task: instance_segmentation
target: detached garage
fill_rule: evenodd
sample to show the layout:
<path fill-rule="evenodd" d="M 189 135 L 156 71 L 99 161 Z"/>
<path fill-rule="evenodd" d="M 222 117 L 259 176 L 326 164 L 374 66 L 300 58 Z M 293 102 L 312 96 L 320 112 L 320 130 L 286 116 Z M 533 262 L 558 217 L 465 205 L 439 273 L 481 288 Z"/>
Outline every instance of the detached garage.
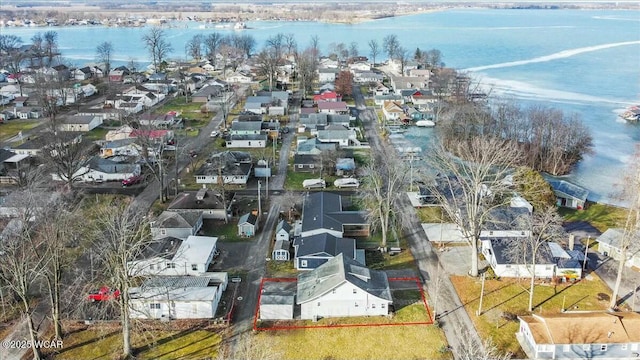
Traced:
<path fill-rule="evenodd" d="M 294 295 L 264 294 L 260 298 L 260 320 L 291 320 L 294 316 L 294 309 L 295 299 Z"/>

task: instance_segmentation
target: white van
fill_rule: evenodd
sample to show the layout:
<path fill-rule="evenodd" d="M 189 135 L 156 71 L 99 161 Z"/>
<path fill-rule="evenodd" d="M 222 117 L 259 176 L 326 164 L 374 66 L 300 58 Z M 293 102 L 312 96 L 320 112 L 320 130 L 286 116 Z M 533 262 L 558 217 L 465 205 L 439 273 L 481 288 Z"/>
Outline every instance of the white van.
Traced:
<path fill-rule="evenodd" d="M 304 180 L 302 184 L 305 189 L 318 188 L 326 188 L 326 182 L 322 179 L 306 179 L 308 180 Z"/>
<path fill-rule="evenodd" d="M 339 188 L 348 187 L 352 187 L 357 188 L 361 185 L 360 184 L 358 180 L 354 178 L 340 178 L 336 180 L 335 179 L 334 185 L 335 187 Z"/>

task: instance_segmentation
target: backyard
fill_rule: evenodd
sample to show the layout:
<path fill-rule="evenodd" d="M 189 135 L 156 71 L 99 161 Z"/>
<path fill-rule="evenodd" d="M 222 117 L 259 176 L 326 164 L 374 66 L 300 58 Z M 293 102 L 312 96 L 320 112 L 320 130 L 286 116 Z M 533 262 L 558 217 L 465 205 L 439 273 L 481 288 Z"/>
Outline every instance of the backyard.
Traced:
<path fill-rule="evenodd" d="M 477 313 L 481 289 L 481 279 L 464 276 L 452 276 L 451 279 L 460 298 L 480 335 L 483 339 L 490 338 L 501 351 L 510 352 L 518 358 L 525 357 L 514 335 L 520 326 L 516 316 L 529 314 L 527 310 L 528 300 L 528 280 L 519 281 L 515 279 L 486 280 L 484 293 L 482 313 L 479 317 Z M 549 283 L 537 285 L 534 294 L 534 313 L 552 314 L 562 312 L 563 308 L 567 310 L 603 310 L 607 308 L 610 291 L 607 286 L 594 272 L 577 283 L 556 285 Z"/>
<path fill-rule="evenodd" d="M 26 131 L 32 129 L 41 124 L 41 121 L 35 120 L 12 120 L 0 124 L 0 140 L 3 141 L 7 140 L 12 137 L 17 136 L 19 132 Z M 25 139 L 26 141 L 26 134 Z"/>

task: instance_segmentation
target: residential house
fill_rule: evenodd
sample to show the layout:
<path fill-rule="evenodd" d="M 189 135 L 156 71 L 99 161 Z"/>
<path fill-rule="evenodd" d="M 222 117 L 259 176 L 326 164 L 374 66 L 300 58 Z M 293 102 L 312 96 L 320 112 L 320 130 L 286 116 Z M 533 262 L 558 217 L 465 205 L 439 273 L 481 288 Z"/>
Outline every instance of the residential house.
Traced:
<path fill-rule="evenodd" d="M 535 314 L 519 317 L 520 325 L 516 337 L 529 359 L 637 359 L 640 351 L 640 314 L 632 312 L 581 311 L 579 312 L 567 312 L 545 315 Z"/>
<path fill-rule="evenodd" d="M 320 171 L 321 167 L 321 156 L 317 155 L 295 154 L 294 157 L 294 162 L 293 164 L 294 168 L 294 172 L 309 172 L 314 173 Z"/>
<path fill-rule="evenodd" d="M 370 90 L 374 96 L 389 95 L 389 91 L 390 92 L 389 88 L 382 83 L 380 82 L 379 82 L 372 88 L 370 88 Z"/>
<path fill-rule="evenodd" d="M 494 238 L 505 237 L 509 238 L 516 237 L 529 237 L 531 233 L 530 229 L 531 219 L 531 214 L 528 208 L 522 207 L 500 206 L 490 210 L 488 214 L 488 218 L 480 232 L 480 237 L 489 238 Z"/>
<path fill-rule="evenodd" d="M 225 202 L 221 194 L 205 188 L 197 191 L 184 191 L 178 194 L 172 202 L 167 206 L 167 211 L 184 212 L 202 212 L 203 219 L 219 219 L 224 220 L 225 216 L 229 217 L 229 209 L 233 200 L 233 195 L 229 196 Z"/>
<path fill-rule="evenodd" d="M 267 144 L 267 134 L 256 134 L 238 135 L 232 134 L 226 142 L 226 148 L 265 148 Z"/>
<path fill-rule="evenodd" d="M 276 261 L 290 261 L 290 241 L 288 240 L 279 239 L 275 241 L 272 253 L 272 259 Z"/>
<path fill-rule="evenodd" d="M 277 224 L 276 228 L 275 239 L 278 240 L 290 240 L 290 235 L 292 228 L 290 224 L 284 220 L 282 220 Z"/>
<path fill-rule="evenodd" d="M 402 105 L 398 103 L 390 101 L 385 101 L 382 108 L 384 117 L 387 121 L 391 121 L 395 122 L 403 119 L 405 115 L 404 110 Z"/>
<path fill-rule="evenodd" d="M 371 64 L 365 61 L 357 61 L 348 65 L 349 70 L 353 72 L 357 72 L 358 71 L 363 72 L 372 70 L 371 69 Z"/>
<path fill-rule="evenodd" d="M 150 127 L 160 129 L 168 129 L 173 127 L 177 125 L 183 121 L 174 113 L 161 114 L 157 114 L 143 113 L 138 118 L 138 123 L 142 126 L 146 127 Z"/>
<path fill-rule="evenodd" d="M 289 93 L 286 91 L 258 91 L 256 96 L 267 96 L 271 98 L 271 102 L 268 108 L 268 115 L 284 115 L 288 112 L 289 97 Z"/>
<path fill-rule="evenodd" d="M 370 83 L 375 82 L 380 82 L 384 80 L 384 75 L 382 74 L 371 71 L 353 71 L 353 80 L 355 83 L 362 84 Z"/>
<path fill-rule="evenodd" d="M 103 119 L 101 116 L 89 115 L 75 115 L 66 118 L 57 126 L 58 130 L 63 131 L 88 132 L 94 129 L 99 126 L 103 123 Z"/>
<path fill-rule="evenodd" d="M 582 278 L 583 266 L 585 263 L 585 255 L 583 251 L 570 249 L 566 251 L 560 244 L 553 242 L 548 242 L 547 244 L 550 250 L 553 259 L 556 265 L 555 276 L 558 278 L 568 281 L 574 281 Z"/>
<path fill-rule="evenodd" d="M 222 86 L 210 85 L 205 85 L 191 96 L 192 102 L 199 103 L 205 103 L 221 95 L 223 90 Z"/>
<path fill-rule="evenodd" d="M 76 172 L 73 177 L 79 179 L 79 181 L 88 182 L 120 181 L 139 175 L 141 172 L 141 166 L 138 164 L 134 164 L 124 161 L 117 161 L 103 158 L 99 156 L 95 156 L 88 160 L 86 164 L 80 167 Z M 59 174 L 51 173 L 53 181 L 66 181 L 67 179 L 62 178 Z"/>
<path fill-rule="evenodd" d="M 480 237 L 481 242 L 482 252 L 492 268 L 496 276 L 501 277 L 506 277 L 527 278 L 532 276 L 530 253 L 532 252 L 531 243 L 522 237 L 496 237 L 486 238 Z M 539 247 L 536 258 L 536 264 L 534 272 L 536 278 L 552 279 L 555 275 L 556 266 L 547 243 L 544 243 Z"/>
<path fill-rule="evenodd" d="M 317 138 L 320 142 L 327 143 L 336 143 L 340 147 L 344 147 L 354 145 L 359 145 L 360 143 L 357 139 L 357 135 L 355 129 L 350 129 L 344 126 L 338 125 L 329 125 L 323 129 L 319 129 L 317 134 Z"/>
<path fill-rule="evenodd" d="M 341 195 L 323 191 L 321 192 L 311 192 L 306 194 L 303 201 L 302 222 L 300 236 L 304 237 L 317 234 L 328 233 L 337 237 L 361 237 L 370 235 L 370 226 L 366 220 L 366 212 L 362 211 L 355 211 L 343 210 L 343 200 Z"/>
<path fill-rule="evenodd" d="M 261 134 L 262 130 L 262 121 L 238 121 L 236 120 L 232 122 L 230 132 L 231 135 L 257 135 Z"/>
<path fill-rule="evenodd" d="M 114 69 L 110 71 L 108 75 L 110 83 L 111 82 L 122 82 L 126 76 L 130 75 L 130 71 L 126 67 L 122 66 Z"/>
<path fill-rule="evenodd" d="M 332 102 L 324 101 L 317 104 L 318 112 L 334 114 L 344 114 L 348 113 L 349 109 L 347 103 L 342 101 Z"/>
<path fill-rule="evenodd" d="M 598 252 L 603 255 L 610 257 L 618 261 L 622 259 L 621 255 L 625 233 L 624 228 L 609 228 L 597 238 L 598 246 Z M 626 266 L 640 268 L 640 230 L 635 230 L 626 235 L 629 236 L 627 252 Z"/>
<path fill-rule="evenodd" d="M 253 237 L 256 233 L 259 228 L 259 224 L 258 219 L 256 215 L 252 213 L 247 213 L 239 218 L 238 225 L 238 235 L 242 237 Z"/>
<path fill-rule="evenodd" d="M 326 91 L 319 94 L 314 95 L 313 98 L 314 103 L 316 104 L 320 102 L 325 101 L 334 102 L 341 101 L 342 97 L 342 96 L 338 94 L 334 91 Z"/>
<path fill-rule="evenodd" d="M 213 154 L 209 158 L 194 174 L 196 178 L 196 183 L 201 184 L 218 184 L 222 182 L 225 184 L 246 185 L 252 170 L 252 164 L 250 155 L 246 152 L 232 151 L 225 151 L 225 152 Z M 222 177 L 221 181 L 218 176 Z"/>
<path fill-rule="evenodd" d="M 178 211 L 163 211 L 155 220 L 151 222 L 151 234 L 154 239 L 162 238 L 168 236 L 178 238 L 186 238 L 191 235 L 195 235 L 201 229 L 203 222 L 203 215 L 201 211 L 196 212 L 192 211 L 176 212 Z"/>
<path fill-rule="evenodd" d="M 325 151 L 336 151 L 336 143 L 324 143 L 320 141 L 315 137 L 314 138 L 302 140 L 298 142 L 296 149 L 296 154 L 301 155 L 319 155 Z"/>
<path fill-rule="evenodd" d="M 228 282 L 228 275 L 224 272 L 218 273 L 208 273 L 202 276 L 152 277 L 147 279 L 140 287 L 131 289 L 130 293 L 131 317 L 141 319 L 197 319 L 206 318 L 211 319 L 215 317 L 223 293 L 226 289 Z"/>
<path fill-rule="evenodd" d="M 393 102 L 401 105 L 405 103 L 404 99 L 401 95 L 393 94 L 387 94 L 383 95 L 374 95 L 374 104 L 378 106 L 382 106 L 387 102 Z"/>
<path fill-rule="evenodd" d="M 133 261 L 129 263 L 129 272 L 130 276 L 157 276 L 162 275 L 169 276 L 188 275 L 195 276 L 206 273 L 212 263 L 214 258 L 218 252 L 217 247 L 217 237 L 199 236 L 190 235 L 184 239 L 169 236 L 158 239 L 148 244 Z"/>
<path fill-rule="evenodd" d="M 395 76 L 391 75 L 390 78 L 390 84 L 392 88 L 396 94 L 401 94 L 401 90 L 410 90 L 429 89 L 429 79 L 421 76 L 412 77 L 408 76 Z"/>
<path fill-rule="evenodd" d="M 246 100 L 244 108 L 244 111 L 250 112 L 256 114 L 264 114 L 268 113 L 268 109 L 271 104 L 272 100 L 271 96 L 249 96 Z"/>
<path fill-rule="evenodd" d="M 319 68 L 318 71 L 318 79 L 319 83 L 335 82 L 338 72 L 339 74 L 339 69 L 335 68 Z"/>
<path fill-rule="evenodd" d="M 253 78 L 250 74 L 243 72 L 236 72 L 232 74 L 227 76 L 227 78 L 228 82 L 233 83 L 238 83 L 247 84 L 253 82 Z"/>
<path fill-rule="evenodd" d="M 293 243 L 294 249 L 294 264 L 297 270 L 311 270 L 318 267 L 334 257 L 341 254 L 364 265 L 364 250 L 356 250 L 356 241 L 352 238 L 347 238 L 337 237 L 328 233 L 322 233 L 313 235 L 296 238 Z"/>
<path fill-rule="evenodd" d="M 296 302 L 301 306 L 301 319 L 316 319 L 328 317 L 381 316 L 388 316 L 389 306 L 393 304 L 387 275 L 384 271 L 371 270 L 341 253 L 314 270 L 302 273 L 298 275 Z"/>
<path fill-rule="evenodd" d="M 338 68 L 339 66 L 339 62 L 330 58 L 326 57 L 322 57 L 319 62 L 319 67 L 322 68 Z"/>
<path fill-rule="evenodd" d="M 80 68 L 78 68 L 72 71 L 72 76 L 74 80 L 79 81 L 87 80 L 93 76 L 93 73 L 91 68 L 87 66 Z"/>
<path fill-rule="evenodd" d="M 563 207 L 571 208 L 580 210 L 584 208 L 589 193 L 587 189 L 581 187 L 564 180 L 551 180 L 549 183 L 553 189 L 557 199 L 557 205 Z"/>

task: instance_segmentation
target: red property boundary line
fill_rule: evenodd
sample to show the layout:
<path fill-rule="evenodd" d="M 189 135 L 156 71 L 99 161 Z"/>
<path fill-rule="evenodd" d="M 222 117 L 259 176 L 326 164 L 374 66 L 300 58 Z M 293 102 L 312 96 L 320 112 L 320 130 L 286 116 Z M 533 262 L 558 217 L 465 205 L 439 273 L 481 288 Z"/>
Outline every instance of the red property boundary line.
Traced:
<path fill-rule="evenodd" d="M 291 330 L 300 329 L 344 328 L 351 327 L 375 327 L 398 326 L 427 325 L 432 325 L 434 322 L 425 297 L 424 291 L 421 286 L 421 280 L 417 277 L 394 277 L 389 279 L 389 281 L 415 281 L 417 289 L 419 290 L 423 304 L 428 315 L 429 321 L 419 322 L 405 322 L 397 323 L 375 324 L 353 324 L 331 325 L 320 325 L 290 326 L 275 326 L 263 328 L 258 328 L 257 324 L 259 311 L 263 288 L 266 282 L 297 282 L 297 278 L 263 278 L 261 281 L 257 302 L 254 314 L 253 329 L 255 331 Z"/>

